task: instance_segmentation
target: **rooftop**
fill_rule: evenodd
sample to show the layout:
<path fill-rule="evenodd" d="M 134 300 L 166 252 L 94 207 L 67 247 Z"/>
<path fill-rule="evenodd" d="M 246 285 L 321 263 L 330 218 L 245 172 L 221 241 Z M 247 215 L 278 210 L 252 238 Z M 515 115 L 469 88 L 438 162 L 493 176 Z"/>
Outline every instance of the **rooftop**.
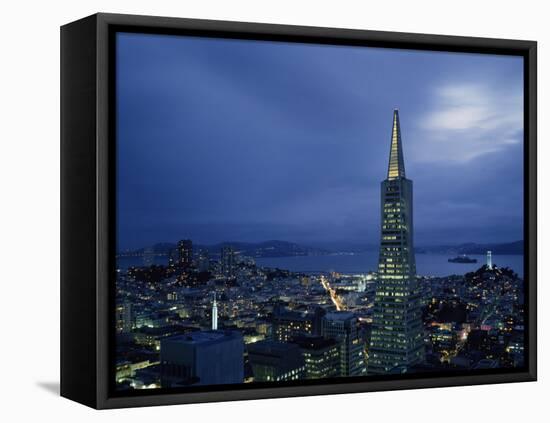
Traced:
<path fill-rule="evenodd" d="M 191 332 L 186 334 L 176 335 L 164 339 L 167 341 L 174 342 L 178 342 L 190 344 L 203 344 L 214 343 L 222 341 L 226 339 L 241 337 L 240 333 L 234 331 L 214 330 L 210 330 L 208 331 L 199 331 Z"/>
<path fill-rule="evenodd" d="M 269 340 L 265 340 L 250 344 L 247 347 L 249 353 L 254 354 L 261 354 L 272 355 L 276 356 L 283 355 L 289 352 L 297 349 L 297 345 L 288 343 L 283 343 Z"/>
<path fill-rule="evenodd" d="M 291 342 L 297 344 L 301 348 L 307 350 L 316 350 L 323 349 L 337 345 L 339 343 L 333 339 L 328 339 L 321 337 L 303 336 L 298 337 L 294 337 Z"/>
<path fill-rule="evenodd" d="M 350 319 L 355 318 L 355 314 L 351 312 L 347 312 L 344 311 L 340 312 L 330 312 L 325 315 L 325 319 L 327 320 L 340 321 L 344 321 Z"/>

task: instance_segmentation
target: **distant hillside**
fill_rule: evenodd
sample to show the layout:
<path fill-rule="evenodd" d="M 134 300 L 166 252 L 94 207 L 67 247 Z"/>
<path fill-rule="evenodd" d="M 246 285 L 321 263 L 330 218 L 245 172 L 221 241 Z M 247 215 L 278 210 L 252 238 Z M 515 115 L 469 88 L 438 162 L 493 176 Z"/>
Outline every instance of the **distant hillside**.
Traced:
<path fill-rule="evenodd" d="M 485 254 L 489 250 L 495 255 L 508 255 L 523 254 L 524 250 L 524 241 L 514 241 L 516 242 L 487 244 L 467 243 L 454 246 L 444 246 L 424 247 L 416 248 L 416 253 L 427 253 L 456 254 Z"/>
<path fill-rule="evenodd" d="M 225 246 L 231 246 L 242 255 L 260 258 L 261 257 L 278 257 L 297 256 L 324 255 L 330 252 L 324 249 L 306 246 L 284 241 L 272 240 L 259 243 L 229 242 L 225 242 L 212 245 L 193 245 L 193 251 L 203 250 L 207 250 L 211 256 L 216 256 L 220 254 L 221 249 Z M 120 252 L 120 255 L 138 256 L 146 254 L 167 254 L 177 248 L 177 243 L 159 243 L 150 247 L 129 251 Z"/>
<path fill-rule="evenodd" d="M 212 245 L 201 245 L 193 244 L 193 251 L 207 250 L 212 257 L 218 256 L 223 246 L 231 246 L 242 255 L 260 258 L 265 257 L 278 257 L 324 255 L 336 252 L 351 251 L 358 253 L 370 251 L 377 251 L 378 246 L 367 245 L 344 249 L 336 248 L 327 249 L 318 247 L 313 247 L 285 241 L 274 240 L 257 243 L 233 242 L 225 242 Z M 487 250 L 491 250 L 494 255 L 517 254 L 523 254 L 524 248 L 523 240 L 514 242 L 486 244 L 468 243 L 457 245 L 449 245 L 422 247 L 414 248 L 417 254 L 429 253 L 455 255 L 462 254 L 485 254 Z M 149 247 L 128 251 L 124 251 L 119 254 L 125 256 L 158 255 L 166 255 L 177 248 L 177 243 L 158 243 Z"/>
<path fill-rule="evenodd" d="M 318 248 L 306 246 L 290 242 L 276 240 L 264 241 L 266 242 L 256 243 L 232 242 L 225 242 L 213 245 L 205 246 L 198 245 L 197 248 L 208 250 L 211 255 L 215 255 L 219 254 L 222 248 L 226 246 L 230 246 L 243 255 L 254 257 L 276 257 L 297 256 L 320 255 L 328 254 L 329 251 Z"/>

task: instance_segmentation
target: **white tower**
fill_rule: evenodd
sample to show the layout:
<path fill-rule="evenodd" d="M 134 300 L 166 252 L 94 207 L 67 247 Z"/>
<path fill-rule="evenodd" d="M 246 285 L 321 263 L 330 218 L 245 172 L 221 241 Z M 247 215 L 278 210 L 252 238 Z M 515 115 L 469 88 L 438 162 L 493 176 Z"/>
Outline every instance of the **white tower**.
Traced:
<path fill-rule="evenodd" d="M 487 267 L 490 269 L 492 269 L 493 265 L 492 264 L 492 253 L 489 249 L 489 251 L 487 251 Z"/>
<path fill-rule="evenodd" d="M 217 308 L 216 295 L 214 291 L 214 295 L 212 307 L 212 330 L 217 330 L 218 311 Z"/>

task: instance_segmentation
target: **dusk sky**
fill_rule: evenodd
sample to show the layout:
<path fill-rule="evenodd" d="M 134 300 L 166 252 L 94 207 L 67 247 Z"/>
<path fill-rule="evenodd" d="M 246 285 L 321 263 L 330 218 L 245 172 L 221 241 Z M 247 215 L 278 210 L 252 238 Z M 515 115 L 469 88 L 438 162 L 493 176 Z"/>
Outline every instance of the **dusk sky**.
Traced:
<path fill-rule="evenodd" d="M 141 247 L 188 238 L 201 245 L 227 241 L 285 240 L 313 246 L 377 245 L 380 235 L 380 183 L 387 175 L 393 108 L 399 108 L 406 173 L 414 185 L 414 225 L 416 246 L 503 242 L 523 239 L 523 59 L 519 57 L 355 47 L 139 34 L 118 34 L 117 47 L 117 232 L 119 249 Z"/>

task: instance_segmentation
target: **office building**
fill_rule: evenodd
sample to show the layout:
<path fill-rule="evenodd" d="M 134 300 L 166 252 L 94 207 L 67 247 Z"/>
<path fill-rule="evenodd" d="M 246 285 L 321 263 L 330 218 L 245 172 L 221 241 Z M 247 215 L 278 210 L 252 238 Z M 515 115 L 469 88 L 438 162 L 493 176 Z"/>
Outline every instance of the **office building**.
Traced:
<path fill-rule="evenodd" d="M 277 342 L 268 340 L 257 342 L 247 345 L 249 361 L 255 382 L 289 381 L 303 379 L 306 374 L 306 369 L 304 360 L 299 347 L 295 344 Z"/>
<path fill-rule="evenodd" d="M 313 379 L 337 377 L 340 376 L 340 353 L 341 347 L 339 342 L 333 339 L 326 339 L 322 337 L 314 336 L 301 336 L 293 339 L 292 343 L 298 345 L 304 359 L 306 374 L 306 379 Z"/>
<path fill-rule="evenodd" d="M 178 257 L 178 263 L 181 267 L 186 268 L 190 266 L 192 262 L 192 258 L 193 254 L 192 249 L 192 240 L 180 240 L 177 245 Z"/>
<path fill-rule="evenodd" d="M 198 268 L 199 272 L 208 272 L 210 269 L 210 263 L 209 254 L 208 250 L 203 249 L 199 251 L 198 262 Z"/>
<path fill-rule="evenodd" d="M 322 336 L 327 339 L 333 339 L 339 342 L 340 346 L 340 376 L 364 376 L 366 372 L 365 353 L 365 343 L 360 339 L 357 327 L 357 319 L 353 313 L 343 311 L 326 313 L 322 321 Z"/>
<path fill-rule="evenodd" d="M 244 344 L 242 335 L 236 331 L 225 331 L 213 330 L 211 331 L 199 331 L 162 339 L 160 356 L 161 368 L 161 384 L 162 388 L 193 385 L 210 385 L 242 383 L 244 379 Z"/>
<path fill-rule="evenodd" d="M 409 368 L 424 361 L 423 329 L 421 316 L 419 287 L 417 285 L 413 238 L 413 182 L 406 178 L 402 146 L 399 113 L 395 110 L 393 116 L 393 124 L 387 177 L 381 184 L 381 240 L 376 291 L 374 303 L 373 324 L 369 349 L 368 366 L 368 374 L 378 374 L 406 372 Z"/>
<path fill-rule="evenodd" d="M 235 276 L 235 265 L 236 267 L 235 258 L 235 253 L 234 249 L 230 246 L 223 246 L 221 252 L 221 272 L 224 277 L 230 278 Z"/>
<path fill-rule="evenodd" d="M 311 313 L 294 311 L 288 310 L 283 307 L 276 307 L 273 313 L 272 328 L 273 340 L 280 342 L 288 342 L 294 337 L 302 335 L 313 334 L 314 328 L 314 323 L 315 315 Z"/>
<path fill-rule="evenodd" d="M 116 327 L 117 333 L 127 333 L 131 332 L 135 325 L 135 317 L 133 311 L 132 303 L 125 301 L 116 305 Z"/>

